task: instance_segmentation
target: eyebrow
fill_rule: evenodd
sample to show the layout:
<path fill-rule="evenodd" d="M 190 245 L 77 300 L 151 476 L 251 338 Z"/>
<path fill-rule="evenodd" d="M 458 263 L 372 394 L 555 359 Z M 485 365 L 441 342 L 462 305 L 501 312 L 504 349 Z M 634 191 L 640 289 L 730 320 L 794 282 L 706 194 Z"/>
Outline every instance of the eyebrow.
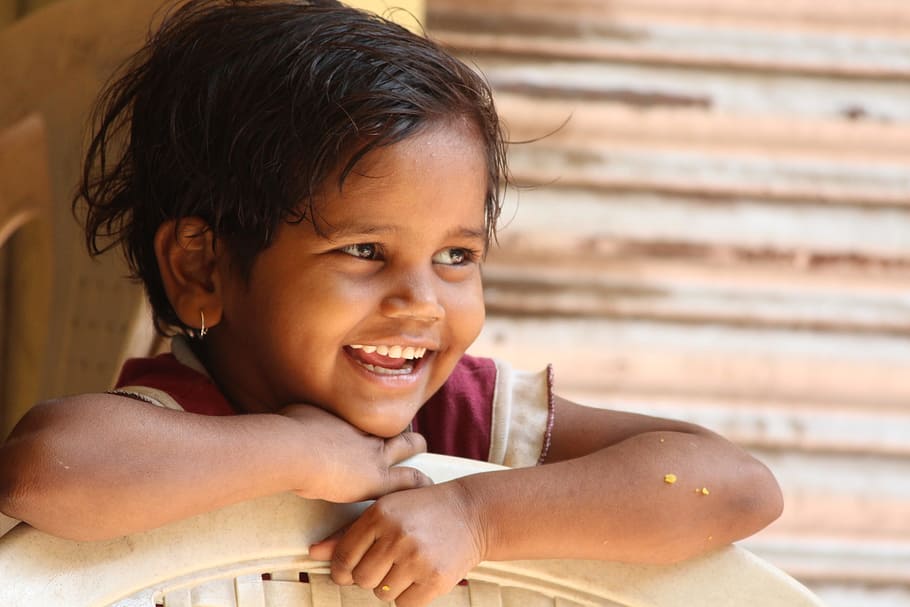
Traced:
<path fill-rule="evenodd" d="M 379 235 L 400 232 L 400 228 L 393 225 L 381 225 L 351 222 L 323 228 L 324 237 L 331 241 L 360 235 L 367 236 Z M 446 233 L 445 238 L 462 238 L 486 240 L 487 233 L 485 228 L 481 228 L 462 226 L 457 226 Z"/>

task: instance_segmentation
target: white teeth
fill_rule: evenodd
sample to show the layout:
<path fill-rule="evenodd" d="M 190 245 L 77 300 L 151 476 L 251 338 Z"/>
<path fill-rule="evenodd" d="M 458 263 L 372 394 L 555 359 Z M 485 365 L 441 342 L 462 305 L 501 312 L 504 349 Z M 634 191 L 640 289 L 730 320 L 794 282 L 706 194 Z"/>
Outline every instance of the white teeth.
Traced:
<path fill-rule="evenodd" d="M 406 363 L 401 369 L 391 369 L 360 362 L 362 366 L 370 371 L 379 375 L 389 375 L 393 376 L 400 375 L 406 375 L 412 372 L 414 367 L 413 363 Z"/>
<path fill-rule="evenodd" d="M 419 359 L 424 356 L 429 349 L 422 347 L 418 347 L 394 345 L 395 346 L 351 344 L 349 347 L 355 350 L 362 350 L 366 354 L 374 353 L 391 358 L 402 358 L 410 360 Z"/>

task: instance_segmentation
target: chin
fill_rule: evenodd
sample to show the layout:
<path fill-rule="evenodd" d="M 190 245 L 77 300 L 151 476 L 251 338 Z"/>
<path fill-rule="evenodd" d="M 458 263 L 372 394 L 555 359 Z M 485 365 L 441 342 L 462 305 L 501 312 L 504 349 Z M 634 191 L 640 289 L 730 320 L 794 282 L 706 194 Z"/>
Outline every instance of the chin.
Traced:
<path fill-rule="evenodd" d="M 408 430 L 410 426 L 410 421 L 402 427 L 397 426 L 391 427 L 387 424 L 383 424 L 379 427 L 375 427 L 371 430 L 362 428 L 366 433 L 372 434 L 381 438 L 391 438 L 399 435 Z"/>
<path fill-rule="evenodd" d="M 353 424 L 364 432 L 382 438 L 391 438 L 400 434 L 408 430 L 412 419 L 413 415 L 405 419 L 401 416 L 384 416 L 371 421 L 364 420 L 363 424 Z"/>
<path fill-rule="evenodd" d="M 383 438 L 391 438 L 409 430 L 412 421 L 420 409 L 419 405 L 414 407 L 413 401 L 397 399 L 388 401 L 382 406 L 376 408 L 370 414 L 362 417 L 359 424 L 352 420 L 347 420 L 366 433 Z"/>

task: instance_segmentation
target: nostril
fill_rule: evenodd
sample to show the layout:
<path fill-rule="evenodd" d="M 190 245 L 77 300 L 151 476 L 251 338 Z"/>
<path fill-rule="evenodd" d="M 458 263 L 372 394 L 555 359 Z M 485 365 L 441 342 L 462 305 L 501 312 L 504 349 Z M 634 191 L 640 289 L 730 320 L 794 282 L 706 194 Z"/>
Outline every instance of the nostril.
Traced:
<path fill-rule="evenodd" d="M 434 299 L 414 299 L 399 297 L 389 297 L 383 301 L 381 309 L 384 315 L 391 318 L 402 319 L 416 320 L 424 322 L 435 322 L 441 320 L 445 314 L 444 308 Z"/>

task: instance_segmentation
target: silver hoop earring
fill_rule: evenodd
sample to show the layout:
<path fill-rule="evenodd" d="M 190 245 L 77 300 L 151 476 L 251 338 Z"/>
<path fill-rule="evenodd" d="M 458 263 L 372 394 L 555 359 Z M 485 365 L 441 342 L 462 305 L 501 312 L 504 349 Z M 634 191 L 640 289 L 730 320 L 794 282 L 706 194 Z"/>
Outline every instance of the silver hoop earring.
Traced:
<path fill-rule="evenodd" d="M 205 324 L 205 318 L 204 313 L 200 308 L 201 326 L 197 332 L 197 336 L 200 340 L 204 338 L 208 331 Z"/>

